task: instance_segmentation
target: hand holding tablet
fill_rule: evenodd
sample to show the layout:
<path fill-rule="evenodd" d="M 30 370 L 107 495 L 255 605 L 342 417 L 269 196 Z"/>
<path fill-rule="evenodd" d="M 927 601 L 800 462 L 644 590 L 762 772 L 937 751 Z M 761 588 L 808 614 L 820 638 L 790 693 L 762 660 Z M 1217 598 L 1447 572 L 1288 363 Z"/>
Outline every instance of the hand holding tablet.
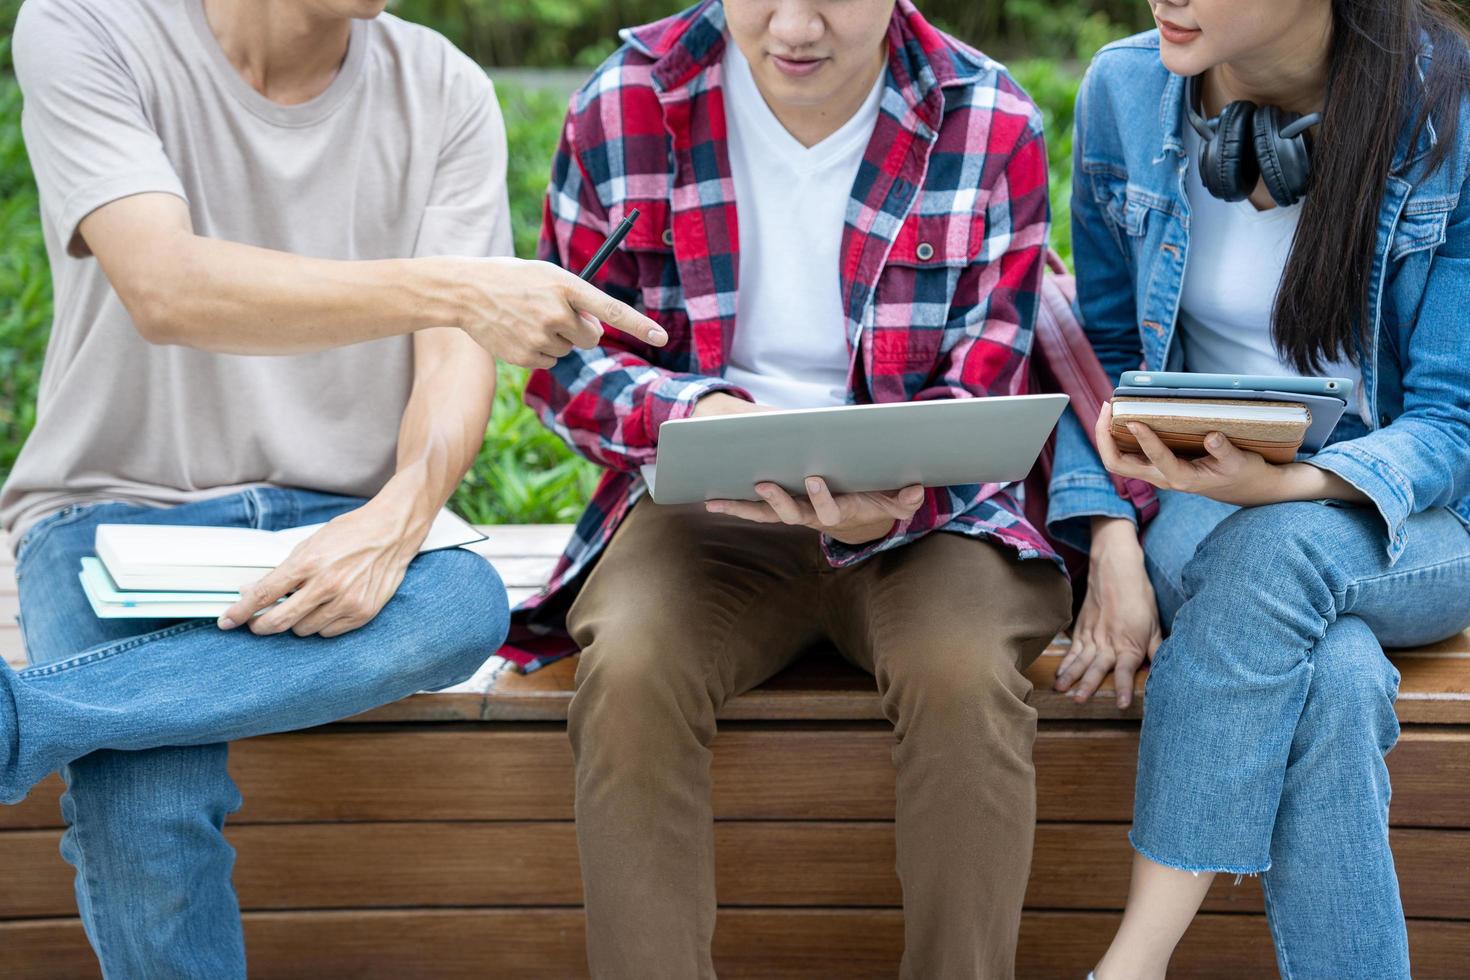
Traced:
<path fill-rule="evenodd" d="M 1110 433 L 1120 449 L 1134 454 L 1142 451 L 1128 423 L 1140 423 L 1148 427 L 1179 458 L 1200 458 L 1208 454 L 1203 440 L 1211 431 L 1220 433 L 1239 449 L 1258 453 L 1272 463 L 1291 463 L 1299 452 L 1314 453 L 1320 451 L 1346 409 L 1355 385 L 1350 379 L 1243 376 L 1198 373 L 1125 371 L 1113 396 Z"/>
<path fill-rule="evenodd" d="M 1342 378 L 1248 378 L 1225 375 L 1125 372 L 1111 404 L 1104 405 L 1093 434 L 1103 463 L 1114 475 L 1142 480 L 1160 488 L 1198 494 L 1241 506 L 1329 496 L 1357 500 L 1356 491 L 1331 474 L 1294 461 L 1298 452 L 1319 452 L 1344 412 L 1354 384 Z M 1126 441 L 1114 435 L 1120 431 L 1128 435 Z M 1265 391 L 1251 384 L 1273 386 Z"/>

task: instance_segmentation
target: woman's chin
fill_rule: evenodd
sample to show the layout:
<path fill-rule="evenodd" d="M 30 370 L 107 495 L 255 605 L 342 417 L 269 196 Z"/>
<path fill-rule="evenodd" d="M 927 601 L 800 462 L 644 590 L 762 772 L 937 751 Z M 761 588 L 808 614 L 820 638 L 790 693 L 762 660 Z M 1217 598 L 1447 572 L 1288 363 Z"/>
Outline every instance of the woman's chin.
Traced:
<path fill-rule="evenodd" d="M 1160 56 L 1163 64 L 1172 74 L 1187 77 L 1201 74 L 1213 65 L 1214 61 L 1192 47 L 1187 50 L 1163 40 L 1160 46 Z"/>

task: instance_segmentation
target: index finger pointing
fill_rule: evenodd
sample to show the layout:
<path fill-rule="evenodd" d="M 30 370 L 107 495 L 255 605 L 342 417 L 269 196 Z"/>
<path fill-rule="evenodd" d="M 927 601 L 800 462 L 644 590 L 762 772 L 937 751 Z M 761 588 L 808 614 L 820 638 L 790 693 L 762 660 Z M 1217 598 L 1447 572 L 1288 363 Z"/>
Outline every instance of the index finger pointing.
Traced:
<path fill-rule="evenodd" d="M 630 306 L 604 293 L 589 283 L 577 279 L 578 285 L 571 297 L 571 304 L 577 311 L 590 314 L 606 325 L 637 338 L 655 347 L 662 347 L 667 343 L 668 337 L 666 332 L 659 324 Z"/>

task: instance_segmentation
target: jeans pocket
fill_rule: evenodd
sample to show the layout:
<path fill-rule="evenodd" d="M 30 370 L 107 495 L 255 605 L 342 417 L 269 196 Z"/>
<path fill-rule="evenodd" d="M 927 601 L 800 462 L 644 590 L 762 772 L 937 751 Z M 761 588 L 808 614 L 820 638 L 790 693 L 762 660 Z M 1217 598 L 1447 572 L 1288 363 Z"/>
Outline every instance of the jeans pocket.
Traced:
<path fill-rule="evenodd" d="M 16 546 L 15 556 L 16 578 L 21 579 L 23 572 L 22 566 L 27 555 L 55 529 L 81 519 L 101 504 L 70 505 L 39 520 L 28 529 Z"/>

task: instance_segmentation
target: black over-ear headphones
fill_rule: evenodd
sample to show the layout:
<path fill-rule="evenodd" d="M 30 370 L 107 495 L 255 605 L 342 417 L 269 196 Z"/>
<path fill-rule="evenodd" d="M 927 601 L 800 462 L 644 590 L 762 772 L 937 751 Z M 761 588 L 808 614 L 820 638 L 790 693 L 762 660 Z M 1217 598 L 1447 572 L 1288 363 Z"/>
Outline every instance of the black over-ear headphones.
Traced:
<path fill-rule="evenodd" d="M 1215 197 L 1228 201 L 1245 200 L 1262 178 L 1275 203 L 1284 207 L 1299 202 L 1307 191 L 1311 172 L 1311 148 L 1305 132 L 1322 121 L 1322 113 L 1302 115 L 1274 106 L 1260 106 L 1245 100 L 1230 103 L 1216 119 L 1205 120 L 1197 107 L 1200 75 L 1189 78 L 1186 89 L 1186 108 L 1190 122 L 1203 141 L 1198 170 L 1204 187 Z"/>

